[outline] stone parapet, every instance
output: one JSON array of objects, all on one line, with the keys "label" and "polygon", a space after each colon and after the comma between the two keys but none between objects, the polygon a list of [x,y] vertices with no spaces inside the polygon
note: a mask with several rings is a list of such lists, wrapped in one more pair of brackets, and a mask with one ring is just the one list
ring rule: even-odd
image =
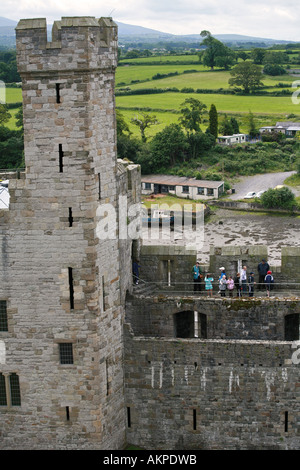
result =
[{"label": "stone parapet", "polygon": [[38,75],[64,69],[66,74],[72,71],[115,69],[117,65],[117,27],[111,18],[102,18],[98,20],[93,17],[64,17],[59,21],[54,22],[52,32],[52,42],[48,41],[46,19],[21,19],[16,28],[17,55],[20,75],[29,74]]}]

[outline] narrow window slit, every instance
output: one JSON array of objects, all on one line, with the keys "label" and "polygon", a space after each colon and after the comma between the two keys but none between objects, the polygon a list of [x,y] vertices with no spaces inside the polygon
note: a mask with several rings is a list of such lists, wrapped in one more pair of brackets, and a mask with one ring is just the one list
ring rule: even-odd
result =
[{"label": "narrow window slit", "polygon": [[64,152],[63,154],[62,144],[59,144],[59,170],[62,174],[63,170],[63,160]]},{"label": "narrow window slit", "polygon": [[100,201],[101,198],[101,177],[99,172],[98,174],[98,197]]},{"label": "narrow window slit", "polygon": [[288,432],[288,411],[286,411],[285,414],[285,432]]},{"label": "narrow window slit", "polygon": [[104,289],[105,285],[104,276],[102,276],[102,300],[103,306],[103,310],[104,312],[106,308],[105,303],[105,291]]},{"label": "narrow window slit", "polygon": [[66,406],[66,420],[69,421],[70,421],[70,415],[69,406]]},{"label": "narrow window slit", "polygon": [[60,99],[60,83],[56,83],[56,103],[60,103],[61,102]]},{"label": "narrow window slit", "polygon": [[196,409],[193,409],[193,430],[196,430],[197,428],[197,416]]},{"label": "narrow window slit", "polygon": [[72,227],[73,225],[73,221],[72,208],[69,208],[69,227]]},{"label": "narrow window slit", "polygon": [[110,394],[110,390],[109,375],[108,361],[106,359],[106,387],[107,385],[106,390],[106,395],[108,396]]},{"label": "narrow window slit", "polygon": [[127,407],[127,423],[129,429],[131,426],[131,411],[130,407]]},{"label": "narrow window slit", "polygon": [[73,310],[74,308],[74,293],[73,276],[73,268],[69,267],[68,269],[69,277],[69,284],[70,302],[70,309]]}]

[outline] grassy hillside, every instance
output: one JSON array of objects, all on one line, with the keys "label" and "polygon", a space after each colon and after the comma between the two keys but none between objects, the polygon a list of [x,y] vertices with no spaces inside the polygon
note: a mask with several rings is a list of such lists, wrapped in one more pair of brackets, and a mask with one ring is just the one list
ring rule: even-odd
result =
[{"label": "grassy hillside", "polygon": [[[279,76],[264,76],[263,81],[264,86],[262,95],[247,95],[227,94],[231,89],[229,85],[230,71],[218,70],[213,71],[199,63],[197,55],[173,56],[132,59],[120,62],[116,72],[116,104],[124,116],[133,134],[138,136],[138,129],[130,124],[130,120],[140,111],[144,111],[155,114],[161,124],[151,127],[147,132],[148,137],[152,136],[166,125],[177,122],[180,106],[186,98],[193,97],[205,103],[208,111],[212,103],[216,106],[220,121],[225,113],[229,116],[233,116],[238,120],[241,132],[248,132],[247,116],[250,110],[254,115],[257,127],[274,124],[279,120],[300,120],[300,106],[295,105],[292,101],[292,93],[296,90],[291,87],[297,77],[288,74]],[[161,91],[168,89],[172,90],[164,93],[146,93],[145,88],[149,91],[157,89]],[[207,123],[204,118],[202,130],[206,129]],[[130,95],[125,94],[127,89],[135,94]],[[275,91],[279,96],[271,96]],[[282,89],[286,94],[280,96]],[[163,77],[157,79],[159,73]]]},{"label": "grassy hillside", "polygon": [[[177,123],[179,108],[186,98],[193,97],[205,103],[208,110],[212,102],[216,106],[220,120],[225,113],[238,119],[241,132],[248,132],[246,118],[250,110],[254,114],[257,126],[274,124],[278,120],[287,120],[288,116],[293,115],[295,120],[300,120],[300,105],[294,105],[291,98],[294,90],[291,84],[298,78],[288,75],[274,77],[268,76],[264,77],[265,92],[288,90],[288,94],[284,96],[244,96],[224,94],[224,90],[230,90],[228,82],[230,75],[230,71],[218,70],[213,71],[198,62],[198,55],[168,55],[134,59],[120,61],[119,65],[116,71],[116,93],[129,88],[139,94],[122,96],[116,96],[116,105],[121,111],[134,135],[139,135],[137,127],[130,124],[130,120],[141,110],[155,114],[159,121],[159,125],[151,127],[147,132],[149,138],[169,124]],[[6,103],[22,102],[21,88],[6,88]],[[141,94],[145,88],[150,89],[158,88],[159,89],[176,88],[178,91],[156,94]],[[184,93],[179,91],[194,88],[194,93]],[[14,118],[8,123],[9,128],[14,128]],[[209,90],[209,93],[196,93],[200,88],[202,91]],[[206,129],[207,123],[204,118],[202,129]],[[155,79],[159,74],[167,76],[159,79]],[[15,116],[16,110],[10,109],[11,114]],[[279,83],[287,85],[284,87],[278,87]]]}]

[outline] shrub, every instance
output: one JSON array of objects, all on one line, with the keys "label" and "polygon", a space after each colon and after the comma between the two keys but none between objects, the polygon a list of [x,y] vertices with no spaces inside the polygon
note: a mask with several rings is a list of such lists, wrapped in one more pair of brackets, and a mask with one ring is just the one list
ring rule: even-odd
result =
[{"label": "shrub", "polygon": [[261,197],[261,202],[264,208],[273,208],[275,209],[280,208],[292,210],[296,203],[295,196],[293,192],[287,187],[276,189],[268,189]]}]

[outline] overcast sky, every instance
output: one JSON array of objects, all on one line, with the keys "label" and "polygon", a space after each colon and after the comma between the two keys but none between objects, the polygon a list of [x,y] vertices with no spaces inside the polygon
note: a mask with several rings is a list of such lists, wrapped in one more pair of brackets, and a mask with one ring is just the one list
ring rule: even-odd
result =
[{"label": "overcast sky", "polygon": [[173,34],[199,34],[203,29],[208,30],[213,34],[239,34],[276,39],[300,41],[300,0],[183,0],[83,0],[3,0],[1,3],[0,16],[17,21],[22,18],[34,18],[39,17],[46,18],[48,23],[58,20],[63,16],[112,16],[115,21],[141,26]]}]

